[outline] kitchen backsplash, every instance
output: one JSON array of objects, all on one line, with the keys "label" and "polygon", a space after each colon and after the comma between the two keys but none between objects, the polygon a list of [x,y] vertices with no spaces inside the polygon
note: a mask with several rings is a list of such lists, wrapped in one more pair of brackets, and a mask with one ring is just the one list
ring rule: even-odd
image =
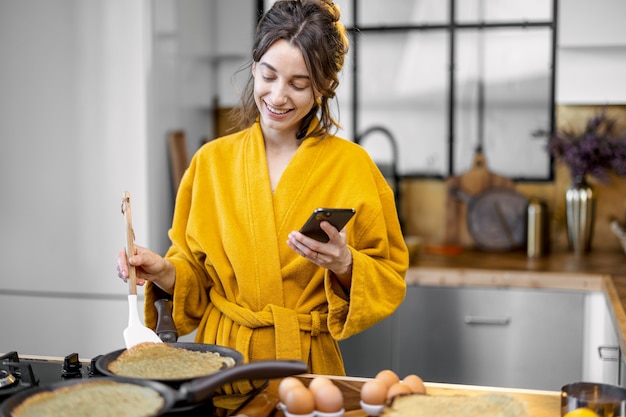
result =
[{"label": "kitchen backsplash", "polygon": [[[419,236],[423,239],[425,244],[445,244],[446,221],[445,214],[447,191],[445,183],[440,180],[407,179],[403,181],[401,209],[405,223],[405,234]],[[592,178],[588,179],[597,192],[598,199],[596,209],[595,229],[592,241],[592,251],[622,251],[619,240],[610,229],[610,221],[615,218],[622,222],[626,222],[626,178],[612,175],[609,184],[603,184]],[[567,248],[567,234],[565,222],[565,191],[570,183],[570,176],[567,168],[557,163],[555,169],[555,177],[553,182],[521,182],[516,184],[516,190],[528,197],[538,197],[547,204],[550,218],[550,240],[552,249],[558,250]],[[556,113],[557,129],[583,127],[587,119],[599,112],[605,110],[609,116],[617,119],[619,131],[626,131],[626,106],[557,106]],[[460,245],[467,247],[474,245],[468,233],[461,235]]]}]

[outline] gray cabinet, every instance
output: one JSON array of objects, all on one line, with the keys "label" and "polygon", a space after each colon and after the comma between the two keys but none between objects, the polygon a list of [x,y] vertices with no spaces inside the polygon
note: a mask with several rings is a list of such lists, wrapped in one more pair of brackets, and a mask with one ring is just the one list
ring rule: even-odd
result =
[{"label": "gray cabinet", "polygon": [[369,329],[357,335],[343,341],[339,343],[342,354],[347,375],[365,377],[374,377],[381,369],[395,369],[393,361],[395,350],[395,332],[391,330],[397,323],[394,315]]},{"label": "gray cabinet", "polygon": [[371,329],[341,343],[348,375],[372,376],[381,369],[392,369],[402,376],[412,373],[418,374],[427,381],[537,389],[559,390],[565,383],[582,380],[582,356],[584,293],[527,289],[507,289],[468,287],[430,287],[410,286],[404,302],[393,316]]}]

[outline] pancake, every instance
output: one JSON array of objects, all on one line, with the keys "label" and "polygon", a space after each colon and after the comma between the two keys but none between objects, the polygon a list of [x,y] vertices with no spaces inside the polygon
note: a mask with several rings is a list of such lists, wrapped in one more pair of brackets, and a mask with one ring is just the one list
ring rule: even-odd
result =
[{"label": "pancake", "polygon": [[12,417],[56,417],[60,416],[69,417],[147,417],[157,415],[165,404],[163,399],[159,393],[153,389],[135,384],[117,382],[100,379],[42,392],[30,396],[13,410]]},{"label": "pancake", "polygon": [[390,406],[386,406],[381,414],[385,417],[411,417],[415,416],[442,417],[531,417],[524,402],[508,395],[490,393],[485,395],[469,396],[442,396],[420,395],[407,395],[396,397]]},{"label": "pancake", "polygon": [[113,361],[108,366],[109,371],[120,376],[158,380],[165,380],[188,379],[210,375],[222,369],[232,367],[236,364],[234,358],[222,356],[216,352],[208,352],[194,351],[182,348],[174,347],[165,343],[159,343],[145,342],[124,351]]}]

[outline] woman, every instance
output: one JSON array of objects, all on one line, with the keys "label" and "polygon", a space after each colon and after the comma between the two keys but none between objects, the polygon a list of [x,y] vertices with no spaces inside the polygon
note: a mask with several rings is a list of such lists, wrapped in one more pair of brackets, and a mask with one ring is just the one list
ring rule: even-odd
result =
[{"label": "woman", "polygon": [[[164,258],[140,246],[129,261],[137,267],[138,284],[146,283],[146,324],[154,327],[156,320],[153,304],[160,289],[173,296],[173,317],[180,335],[197,329],[196,342],[228,346],[242,352],[247,361],[270,359],[299,359],[307,362],[311,373],[345,375],[338,342],[369,327],[393,313],[406,294],[404,275],[408,266],[408,253],[402,236],[391,189],[367,153],[360,146],[329,133],[339,125],[330,114],[328,102],[334,97],[348,44],[344,26],[339,22],[339,9],[329,0],[277,1],[258,23],[249,80],[236,119],[246,127],[237,133],[206,143],[194,156],[180,184],[170,236],[172,244]],[[330,240],[324,244],[297,232],[316,207],[356,209],[356,215],[341,232],[325,221],[322,225]],[[118,256],[118,276],[127,278],[126,259],[123,250]]]}]

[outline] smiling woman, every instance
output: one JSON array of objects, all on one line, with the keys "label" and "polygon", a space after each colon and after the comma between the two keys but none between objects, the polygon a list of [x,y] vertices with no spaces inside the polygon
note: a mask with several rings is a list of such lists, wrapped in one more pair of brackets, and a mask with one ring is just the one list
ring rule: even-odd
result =
[{"label": "smiling woman", "polygon": [[[169,236],[172,244],[164,256],[139,245],[127,260],[123,250],[118,253],[118,277],[128,277],[128,262],[136,267],[138,283],[146,282],[146,319],[149,326],[156,325],[156,312],[152,303],[159,297],[173,298],[173,319],[180,335],[196,330],[195,342],[228,346],[243,353],[246,361],[269,359],[298,359],[308,364],[310,372],[325,374],[344,374],[343,364],[337,341],[351,336],[392,314],[402,300],[407,289],[403,278],[408,266],[408,253],[400,228],[393,193],[382,174],[362,147],[334,134],[339,124],[330,112],[329,102],[334,99],[349,42],[337,7],[331,0],[295,0],[275,2],[259,21],[250,55],[249,78],[235,115],[240,130],[208,142],[195,153],[181,181]],[[328,239],[324,242],[309,237],[299,231],[312,211],[317,208],[354,208],[354,218],[340,230],[325,220],[319,226]]]}]

